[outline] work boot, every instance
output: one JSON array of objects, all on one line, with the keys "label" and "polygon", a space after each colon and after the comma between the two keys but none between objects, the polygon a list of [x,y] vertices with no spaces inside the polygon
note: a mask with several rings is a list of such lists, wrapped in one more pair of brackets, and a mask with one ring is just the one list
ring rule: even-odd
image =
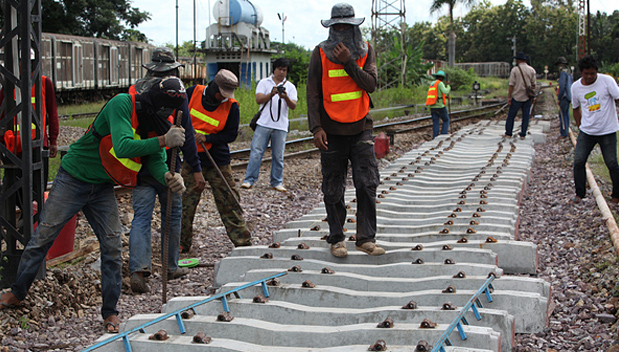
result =
[{"label": "work boot", "polygon": [[332,255],[336,257],[342,258],[346,257],[348,253],[347,250],[346,245],[344,241],[340,241],[335,244],[332,244],[330,250]]},{"label": "work boot", "polygon": [[131,274],[130,279],[130,285],[133,293],[137,294],[146,293],[150,291],[150,290],[145,278],[143,277],[143,273],[139,272],[135,272]]},{"label": "work boot", "polygon": [[385,253],[385,250],[374,243],[372,242],[366,242],[360,246],[356,246],[356,249],[365,253],[372,256],[376,256],[381,255]]},{"label": "work boot", "polygon": [[185,267],[176,267],[178,268],[174,271],[168,271],[167,279],[170,280],[172,280],[183,277],[189,273],[189,269]]}]

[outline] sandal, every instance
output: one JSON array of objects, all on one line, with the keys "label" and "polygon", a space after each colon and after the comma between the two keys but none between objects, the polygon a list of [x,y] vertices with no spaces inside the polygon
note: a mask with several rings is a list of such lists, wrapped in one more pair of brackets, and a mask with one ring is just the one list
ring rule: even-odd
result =
[{"label": "sandal", "polygon": [[[107,333],[115,334],[119,333],[120,320],[116,323],[113,323],[110,318],[113,317],[109,316],[104,323],[104,331]],[[119,318],[115,316],[113,316],[117,319]]]}]

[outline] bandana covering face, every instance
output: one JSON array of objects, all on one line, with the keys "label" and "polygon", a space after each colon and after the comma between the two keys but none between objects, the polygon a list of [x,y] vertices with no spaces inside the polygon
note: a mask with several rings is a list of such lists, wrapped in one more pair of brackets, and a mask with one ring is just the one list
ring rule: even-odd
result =
[{"label": "bandana covering face", "polygon": [[136,111],[140,125],[145,128],[140,128],[140,133],[144,139],[148,131],[153,131],[158,135],[163,135],[168,131],[171,125],[167,119],[173,111],[181,106],[186,98],[186,94],[184,86],[178,78],[174,77],[165,77],[163,78],[154,78],[144,84],[143,91],[135,99],[140,102],[141,108]]},{"label": "bandana covering face", "polygon": [[329,27],[329,35],[328,39],[320,43],[319,45],[323,50],[330,61],[337,64],[344,64],[335,57],[333,50],[339,42],[343,43],[349,50],[353,60],[357,60],[363,57],[367,54],[368,47],[367,43],[363,40],[359,26],[349,25],[344,31],[337,31],[333,26]]}]

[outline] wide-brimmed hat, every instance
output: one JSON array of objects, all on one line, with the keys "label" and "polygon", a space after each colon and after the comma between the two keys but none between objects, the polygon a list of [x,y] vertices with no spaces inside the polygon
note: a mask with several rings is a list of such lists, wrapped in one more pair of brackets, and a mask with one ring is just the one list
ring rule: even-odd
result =
[{"label": "wide-brimmed hat", "polygon": [[560,58],[559,56],[554,64],[555,65],[559,65],[563,64],[568,65],[568,62],[566,58],[562,56],[560,56]]},{"label": "wide-brimmed hat", "polygon": [[170,71],[176,68],[184,65],[177,61],[171,48],[165,47],[158,47],[153,50],[151,61],[152,62],[141,65],[145,68],[151,71],[158,72],[163,72]]},{"label": "wide-brimmed hat", "polygon": [[234,73],[226,69],[222,69],[215,75],[214,82],[218,85],[220,94],[226,98],[234,98],[234,90],[239,87],[239,83],[238,79]]},{"label": "wide-brimmed hat", "polygon": [[446,77],[446,73],[445,75],[444,71],[440,70],[435,73],[431,75],[433,76],[436,77],[441,77],[445,78]]},{"label": "wide-brimmed hat", "polygon": [[525,60],[525,61],[529,59],[529,57],[523,52],[518,52],[513,58],[517,59],[518,60]]},{"label": "wide-brimmed hat", "polygon": [[335,24],[348,24],[356,26],[361,25],[364,21],[366,17],[360,18],[355,18],[355,14],[354,9],[350,4],[344,3],[338,3],[333,6],[331,12],[331,19],[327,20],[321,20],[322,25],[327,28]]}]

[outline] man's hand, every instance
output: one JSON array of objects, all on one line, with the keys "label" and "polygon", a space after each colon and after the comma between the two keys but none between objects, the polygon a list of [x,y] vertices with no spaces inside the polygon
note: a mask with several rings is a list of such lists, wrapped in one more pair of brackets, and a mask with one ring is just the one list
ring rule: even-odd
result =
[{"label": "man's hand", "polygon": [[205,188],[206,182],[202,173],[203,172],[196,172],[192,175],[194,175],[194,180],[196,185],[192,188],[194,192],[198,193],[199,195]]},{"label": "man's hand", "polygon": [[349,50],[344,44],[340,42],[335,47],[333,51],[333,52],[335,56],[340,62],[345,63],[352,58]]},{"label": "man's hand", "polygon": [[170,171],[166,172],[164,176],[168,187],[175,193],[183,193],[186,189],[185,185],[184,184],[183,179],[180,173],[176,173],[172,174]]},{"label": "man's hand", "polygon": [[204,135],[200,133],[196,133],[195,135],[195,139],[197,144],[203,143],[207,142],[206,141],[205,135]]},{"label": "man's hand", "polygon": [[172,148],[179,147],[183,145],[185,141],[185,129],[181,127],[172,126],[168,132],[164,136],[164,142],[165,146]]},{"label": "man's hand", "polygon": [[316,147],[322,150],[328,150],[328,145],[327,136],[324,130],[319,130],[314,136],[314,143]]},{"label": "man's hand", "polygon": [[56,157],[57,153],[57,144],[55,143],[51,144],[50,142],[49,149],[49,154],[50,158],[52,158]]}]

